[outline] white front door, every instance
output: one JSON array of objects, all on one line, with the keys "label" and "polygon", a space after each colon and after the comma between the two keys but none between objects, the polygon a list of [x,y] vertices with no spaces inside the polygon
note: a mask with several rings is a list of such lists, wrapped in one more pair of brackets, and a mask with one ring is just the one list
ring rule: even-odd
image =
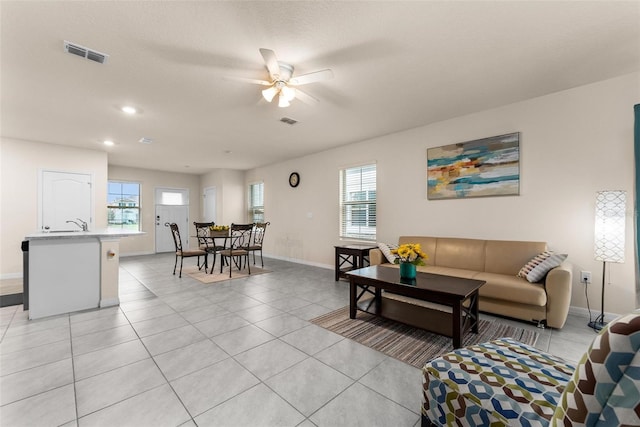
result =
[{"label": "white front door", "polygon": [[169,252],[175,252],[175,246],[169,225],[169,223],[176,223],[179,227],[183,248],[185,249],[189,247],[190,228],[188,222],[188,206],[184,205],[156,205],[156,231],[155,235],[156,249],[156,253]]},{"label": "white front door", "polygon": [[204,203],[203,222],[216,222],[216,198],[217,196],[216,187],[209,187],[204,190]]},{"label": "white front door", "polygon": [[54,231],[79,230],[78,226],[67,221],[74,221],[81,223],[79,219],[86,222],[91,230],[92,220],[91,216],[92,196],[92,178],[90,174],[72,173],[49,171],[42,171],[41,186],[41,196],[40,229]]}]

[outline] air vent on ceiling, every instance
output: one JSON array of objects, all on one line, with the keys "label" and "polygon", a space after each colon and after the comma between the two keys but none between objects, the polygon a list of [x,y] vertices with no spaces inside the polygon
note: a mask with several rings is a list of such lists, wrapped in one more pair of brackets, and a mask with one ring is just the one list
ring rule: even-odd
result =
[{"label": "air vent on ceiling", "polygon": [[109,55],[93,50],[77,44],[66,41],[64,41],[64,50],[69,53],[75,55],[86,58],[86,59],[103,64],[105,63]]},{"label": "air vent on ceiling", "polygon": [[280,119],[280,121],[287,124],[292,125],[296,124],[299,121],[286,117],[284,117]]}]

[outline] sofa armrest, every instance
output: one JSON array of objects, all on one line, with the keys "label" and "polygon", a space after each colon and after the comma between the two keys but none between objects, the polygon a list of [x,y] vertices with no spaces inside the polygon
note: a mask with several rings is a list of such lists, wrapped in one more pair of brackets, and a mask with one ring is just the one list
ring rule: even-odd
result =
[{"label": "sofa armrest", "polygon": [[565,262],[553,269],[547,274],[545,282],[545,287],[547,295],[547,326],[559,329],[563,327],[567,318],[571,300],[572,280],[572,264]]},{"label": "sofa armrest", "polygon": [[375,249],[371,249],[369,253],[369,258],[370,264],[371,266],[386,263],[388,263],[388,261],[380,249],[376,248]]}]

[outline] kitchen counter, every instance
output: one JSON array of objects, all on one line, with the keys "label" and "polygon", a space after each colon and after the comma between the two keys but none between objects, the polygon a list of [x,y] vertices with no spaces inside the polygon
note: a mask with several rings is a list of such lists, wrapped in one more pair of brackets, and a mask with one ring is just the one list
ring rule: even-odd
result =
[{"label": "kitchen counter", "polygon": [[118,287],[119,273],[119,243],[121,238],[145,234],[137,231],[103,229],[90,231],[71,231],[39,232],[27,235],[25,239],[29,241],[29,265],[28,269],[29,285],[29,319],[33,319],[101,307],[119,305]]},{"label": "kitchen counter", "polygon": [[59,239],[92,237],[123,237],[146,234],[144,232],[124,230],[106,229],[101,230],[85,231],[62,231],[42,232],[38,232],[25,236],[25,240]]}]

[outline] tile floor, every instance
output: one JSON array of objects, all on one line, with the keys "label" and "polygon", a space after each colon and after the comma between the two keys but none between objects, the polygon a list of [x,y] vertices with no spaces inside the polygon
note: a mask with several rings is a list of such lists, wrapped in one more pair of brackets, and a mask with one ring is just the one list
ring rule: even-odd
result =
[{"label": "tile floor", "polygon": [[[120,306],[30,321],[20,306],[0,308],[0,424],[4,426],[275,426],[419,426],[421,371],[307,322],[310,319],[348,304],[348,282],[333,282],[333,271],[267,258],[266,266],[272,273],[206,285],[189,278],[172,276],[173,255],[156,255],[121,259]],[[586,350],[594,335],[582,317],[571,316],[563,330],[542,330],[536,347],[574,361]],[[532,324],[502,320],[535,329]]]}]

